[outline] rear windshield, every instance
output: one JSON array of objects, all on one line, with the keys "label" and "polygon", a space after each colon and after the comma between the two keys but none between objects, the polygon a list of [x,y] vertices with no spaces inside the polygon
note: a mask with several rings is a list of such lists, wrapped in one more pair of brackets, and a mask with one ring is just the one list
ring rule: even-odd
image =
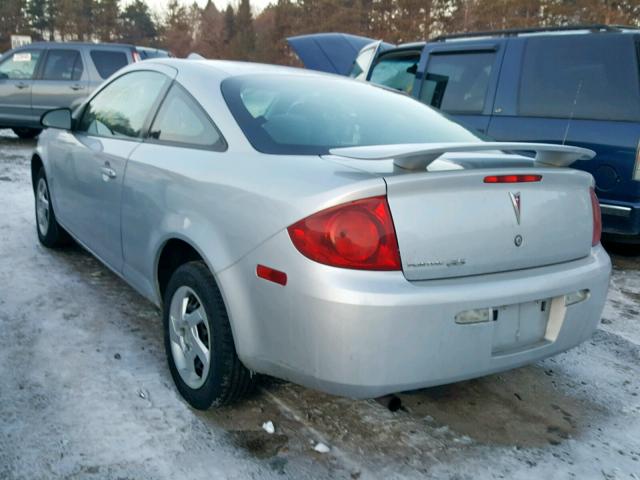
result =
[{"label": "rear windshield", "polygon": [[326,154],[331,148],[388,144],[480,141],[479,138],[458,124],[446,118],[431,108],[407,96],[364,83],[332,76],[282,75],[248,75],[228,78],[221,85],[223,95],[233,115],[251,144],[260,152],[272,154]]}]

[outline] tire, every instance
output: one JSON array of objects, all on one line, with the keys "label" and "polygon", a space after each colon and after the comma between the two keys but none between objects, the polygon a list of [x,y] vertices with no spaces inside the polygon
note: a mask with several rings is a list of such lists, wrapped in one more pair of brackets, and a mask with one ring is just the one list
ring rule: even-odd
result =
[{"label": "tire", "polygon": [[42,129],[31,128],[23,127],[15,127],[17,128],[12,128],[13,132],[21,139],[33,139],[41,133]]},{"label": "tire", "polygon": [[36,177],[35,186],[35,206],[36,228],[39,240],[42,245],[48,248],[55,248],[63,246],[69,243],[70,238],[67,233],[58,223],[54,212],[44,168],[41,167]]},{"label": "tire", "polygon": [[[237,356],[227,312],[221,295],[213,276],[203,261],[193,261],[180,266],[170,278],[166,291],[163,308],[163,317],[165,348],[170,371],[178,390],[185,400],[194,408],[200,410],[232,404],[240,399],[254,387],[255,377],[241,362]],[[205,363],[208,350],[208,365]]]}]

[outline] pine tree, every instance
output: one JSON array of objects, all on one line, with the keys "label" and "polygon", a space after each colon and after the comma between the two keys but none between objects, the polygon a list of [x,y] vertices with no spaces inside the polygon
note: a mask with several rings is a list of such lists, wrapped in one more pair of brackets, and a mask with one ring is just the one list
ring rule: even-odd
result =
[{"label": "pine tree", "polygon": [[164,46],[172,51],[173,54],[180,57],[184,57],[190,52],[193,39],[192,36],[195,26],[190,24],[188,12],[186,8],[179,4],[177,0],[171,0],[169,3],[164,28]]},{"label": "pine tree", "polygon": [[96,33],[100,41],[104,41],[108,42],[116,39],[118,32],[118,19],[120,11],[119,0],[98,0],[95,6],[95,16],[98,21],[96,23]]},{"label": "pine tree", "polygon": [[237,13],[235,17],[235,21],[236,33],[233,44],[233,52],[239,59],[248,60],[252,58],[255,50],[255,32],[253,22],[253,16],[251,10],[250,0],[240,0]]},{"label": "pine tree", "polygon": [[140,0],[135,0],[131,4],[127,5],[120,17],[120,29],[119,36],[122,41],[139,45],[152,45],[157,39],[158,33],[156,25],[153,20],[147,4]]},{"label": "pine tree", "polygon": [[198,33],[193,50],[207,58],[221,58],[224,54],[224,16],[216,7],[212,0],[209,0],[202,10],[199,25]]}]

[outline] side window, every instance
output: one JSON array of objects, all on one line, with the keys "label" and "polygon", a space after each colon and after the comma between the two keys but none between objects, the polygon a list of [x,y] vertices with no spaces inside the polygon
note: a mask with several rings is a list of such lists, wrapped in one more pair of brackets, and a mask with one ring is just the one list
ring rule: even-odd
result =
[{"label": "side window", "polygon": [[43,72],[43,80],[57,80],[76,81],[81,78],[83,71],[83,66],[79,50],[70,50],[52,49],[48,51]]},{"label": "side window", "polygon": [[21,51],[13,53],[11,56],[3,60],[0,64],[0,79],[25,80],[30,79],[33,77],[37,63],[41,53],[39,50],[32,50],[30,51]]},{"label": "side window", "polygon": [[169,80],[166,76],[160,73],[151,71],[136,71],[124,75],[114,80],[98,93],[89,103],[84,111],[77,130],[92,135],[120,138],[140,138],[143,133],[143,128],[157,99]]},{"label": "side window", "polygon": [[549,38],[531,38],[527,40],[523,63],[519,92],[518,114],[525,116],[629,121],[640,120],[640,89],[637,64],[632,60],[635,54],[633,41],[624,35],[607,37],[598,35],[574,35]]},{"label": "side window", "polygon": [[205,112],[198,104],[181,86],[174,84],[162,104],[150,130],[150,137],[160,141],[215,148],[223,150],[225,146],[224,140]]},{"label": "side window", "polygon": [[422,102],[449,113],[482,113],[484,106],[490,78],[495,60],[495,52],[478,52],[476,53],[431,54],[428,63],[425,79],[420,94],[420,98]]},{"label": "side window", "polygon": [[128,60],[125,52],[110,50],[91,50],[90,55],[93,62],[101,78],[106,79],[118,70],[128,64]]},{"label": "side window", "polygon": [[411,94],[413,88],[417,66],[420,56],[420,52],[412,52],[410,53],[382,55],[373,68],[370,81],[382,85]]}]

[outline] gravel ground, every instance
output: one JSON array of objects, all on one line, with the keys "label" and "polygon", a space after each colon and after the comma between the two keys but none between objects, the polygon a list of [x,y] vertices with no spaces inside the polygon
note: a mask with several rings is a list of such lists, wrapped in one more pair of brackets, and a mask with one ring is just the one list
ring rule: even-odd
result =
[{"label": "gravel ground", "polygon": [[[613,254],[614,268],[612,287],[600,330],[588,342],[566,353],[524,368],[471,381],[363,402],[333,397],[275,380],[263,383],[255,395],[238,406],[204,413],[191,410],[175,392],[164,358],[159,311],[77,246],[61,251],[48,251],[37,244],[28,163],[34,142],[19,141],[7,130],[0,132],[0,386],[0,479],[130,479],[411,478],[477,479],[481,478],[640,479],[640,250],[626,249]],[[317,441],[330,446],[328,454],[313,451]],[[269,419],[276,427],[271,435],[260,427]]]}]

